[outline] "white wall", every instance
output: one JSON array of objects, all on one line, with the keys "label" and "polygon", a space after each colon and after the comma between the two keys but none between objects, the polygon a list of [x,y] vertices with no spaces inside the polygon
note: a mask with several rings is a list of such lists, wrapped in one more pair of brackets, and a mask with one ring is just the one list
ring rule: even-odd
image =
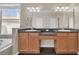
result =
[{"label": "white wall", "polygon": [[75,7],[75,28],[78,29],[79,29],[79,7]]}]

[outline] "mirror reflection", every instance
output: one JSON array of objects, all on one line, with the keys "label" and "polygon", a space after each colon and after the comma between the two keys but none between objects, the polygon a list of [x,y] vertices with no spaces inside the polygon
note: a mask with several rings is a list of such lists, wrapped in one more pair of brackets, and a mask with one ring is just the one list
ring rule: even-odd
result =
[{"label": "mirror reflection", "polygon": [[37,7],[39,6],[35,7],[31,6],[33,7],[28,7],[26,8],[28,13],[27,12],[28,18],[31,22],[33,24],[31,24],[33,28],[74,28],[74,16],[75,18],[74,13],[74,8],[67,6],[58,6],[54,7],[56,6],[52,7]]}]

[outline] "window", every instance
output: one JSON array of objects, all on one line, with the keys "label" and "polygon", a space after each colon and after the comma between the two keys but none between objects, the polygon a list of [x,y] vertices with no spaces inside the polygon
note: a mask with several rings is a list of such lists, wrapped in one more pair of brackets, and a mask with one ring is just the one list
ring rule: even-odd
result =
[{"label": "window", "polygon": [[11,20],[13,21],[7,20],[2,20],[1,33],[2,34],[12,34],[12,28],[19,28],[20,26],[20,21],[18,20]]},{"label": "window", "polygon": [[6,9],[2,9],[2,19],[20,19],[19,9],[13,8],[4,8]]},{"label": "window", "polygon": [[0,17],[2,21],[1,26],[1,34],[12,34],[12,28],[20,28],[20,8],[1,8],[1,17]]}]

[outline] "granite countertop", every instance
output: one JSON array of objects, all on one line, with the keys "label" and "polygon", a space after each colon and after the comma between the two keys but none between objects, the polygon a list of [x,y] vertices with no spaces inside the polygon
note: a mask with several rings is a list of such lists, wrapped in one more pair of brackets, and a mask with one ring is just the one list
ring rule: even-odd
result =
[{"label": "granite countertop", "polygon": [[[79,29],[66,28],[61,29],[63,28],[26,28],[24,29],[19,29],[18,32],[79,32]],[[49,31],[46,31],[47,30]]]},{"label": "granite countertop", "polygon": [[40,32],[40,30],[33,29],[27,28],[25,29],[19,29],[18,32]]}]

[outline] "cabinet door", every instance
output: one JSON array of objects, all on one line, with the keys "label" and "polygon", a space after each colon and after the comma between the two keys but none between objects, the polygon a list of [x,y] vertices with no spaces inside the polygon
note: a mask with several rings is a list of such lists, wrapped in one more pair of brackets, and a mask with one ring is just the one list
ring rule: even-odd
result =
[{"label": "cabinet door", "polygon": [[19,33],[18,39],[19,37],[19,43],[18,41],[19,45],[18,43],[19,47],[19,51],[21,52],[25,52],[24,53],[28,51],[28,33]]},{"label": "cabinet door", "polygon": [[39,46],[40,48],[39,43],[39,33],[29,33],[29,49],[30,53],[39,53]]},{"label": "cabinet door", "polygon": [[63,38],[63,37],[59,38],[58,37],[56,44],[56,53],[67,53],[68,51],[68,42],[67,44],[68,41],[66,37]]},{"label": "cabinet door", "polygon": [[78,38],[76,37],[69,37],[68,44],[69,44],[68,47],[69,49],[67,50],[71,53],[77,53],[78,45]]}]

